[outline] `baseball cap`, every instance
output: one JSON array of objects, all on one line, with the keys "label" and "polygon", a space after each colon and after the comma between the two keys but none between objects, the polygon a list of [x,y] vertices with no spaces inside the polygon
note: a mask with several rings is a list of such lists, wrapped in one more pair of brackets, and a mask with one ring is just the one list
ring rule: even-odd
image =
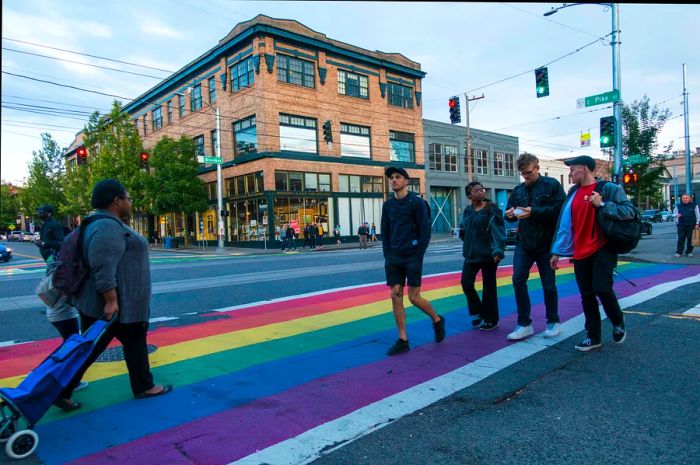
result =
[{"label": "baseball cap", "polygon": [[566,166],[578,165],[582,165],[588,167],[592,171],[594,171],[596,165],[595,161],[591,156],[582,155],[569,160],[564,162]]},{"label": "baseball cap", "polygon": [[402,168],[398,167],[387,167],[385,170],[385,175],[386,177],[390,177],[394,172],[398,173],[407,179],[410,179],[410,177],[406,171]]},{"label": "baseball cap", "polygon": [[54,207],[48,204],[44,204],[46,205],[42,205],[37,208],[37,214],[50,213],[52,214],[55,213]]}]

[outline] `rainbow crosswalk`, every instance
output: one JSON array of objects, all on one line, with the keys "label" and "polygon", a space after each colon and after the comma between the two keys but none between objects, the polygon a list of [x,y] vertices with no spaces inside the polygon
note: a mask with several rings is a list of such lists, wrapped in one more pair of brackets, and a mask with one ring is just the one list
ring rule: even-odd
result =
[{"label": "rainbow crosswalk", "polygon": [[[447,340],[435,345],[430,321],[418,310],[409,306],[407,316],[411,353],[397,357],[386,357],[385,350],[397,338],[386,285],[376,284],[260,304],[255,304],[224,313],[228,318],[188,326],[160,328],[149,333],[149,342],[160,348],[150,358],[156,381],[175,384],[173,393],[144,401],[132,401],[124,362],[96,363],[85,376],[91,387],[75,395],[85,406],[71,414],[51,410],[36,428],[41,439],[37,455],[47,465],[67,463],[90,465],[109,463],[148,464],[227,464],[303,434],[465,366],[513,344],[505,339],[516,319],[510,267],[500,267],[498,275],[501,328],[487,333],[473,330],[467,318],[458,272],[424,278],[423,294],[447,320]],[[618,270],[638,286],[616,282],[618,297],[630,296],[661,284],[699,275],[700,267],[630,263],[621,263]],[[37,365],[58,343],[58,339],[0,348],[0,386],[15,387],[30,369]],[[562,322],[580,315],[580,299],[570,264],[557,273]],[[536,332],[544,330],[544,310],[537,274],[533,274],[530,285]]]}]

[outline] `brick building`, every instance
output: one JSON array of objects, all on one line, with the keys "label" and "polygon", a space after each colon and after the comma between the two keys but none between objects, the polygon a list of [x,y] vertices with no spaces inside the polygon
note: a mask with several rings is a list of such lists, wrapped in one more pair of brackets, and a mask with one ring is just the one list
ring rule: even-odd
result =
[{"label": "brick building", "polygon": [[[421,80],[425,75],[419,64],[399,54],[367,50],[334,40],[293,20],[280,20],[261,15],[239,24],[214,47],[124,107],[131,114],[147,149],[153,147],[162,136],[194,138],[200,155],[214,156],[218,137],[223,161],[222,167],[225,241],[240,244],[274,238],[281,224],[289,223],[302,232],[306,223],[317,222],[327,233],[339,224],[343,235],[355,234],[361,221],[374,222],[379,230],[381,207],[389,189],[382,172],[390,163],[404,167],[412,177],[411,190],[425,192],[421,95]],[[199,240],[217,239],[217,166],[203,164],[199,175],[206,184],[211,208],[195,215],[193,224],[200,227],[191,232]],[[182,218],[172,215],[155,220],[161,234],[182,236]],[[332,143],[324,141],[323,125],[331,122]],[[216,130],[215,107],[220,109],[220,135]]]}]

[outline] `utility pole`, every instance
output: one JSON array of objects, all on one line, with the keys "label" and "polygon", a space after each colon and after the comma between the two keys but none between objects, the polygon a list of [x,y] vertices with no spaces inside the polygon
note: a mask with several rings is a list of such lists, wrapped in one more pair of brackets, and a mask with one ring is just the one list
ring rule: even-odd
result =
[{"label": "utility pole", "polygon": [[686,174],[686,193],[692,196],[693,195],[692,188],[692,170],[690,148],[689,132],[688,99],[688,93],[686,85],[687,66],[684,62],[683,67],[683,94],[684,116],[685,136]]},{"label": "utility pole", "polygon": [[469,97],[465,92],[466,110],[466,149],[467,171],[467,178],[469,182],[474,181],[473,170],[471,152],[471,144],[470,121],[470,111],[469,106],[470,102],[476,100],[485,98],[482,92],[482,96],[469,98]]},{"label": "utility pole", "polygon": [[615,135],[614,158],[614,179],[619,185],[622,171],[622,130],[621,107],[622,102],[621,83],[620,58],[620,41],[619,18],[619,11],[617,3],[611,3],[612,21],[612,35],[611,39],[612,55],[613,79],[613,91],[617,91],[619,96],[617,101],[613,102],[613,112],[615,119]]}]

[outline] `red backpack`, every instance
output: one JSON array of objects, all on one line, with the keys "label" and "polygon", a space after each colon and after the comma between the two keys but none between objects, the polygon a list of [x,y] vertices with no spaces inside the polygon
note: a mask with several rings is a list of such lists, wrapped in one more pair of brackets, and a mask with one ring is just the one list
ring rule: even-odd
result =
[{"label": "red backpack", "polygon": [[53,273],[53,287],[67,295],[73,295],[79,290],[85,278],[89,272],[89,267],[84,259],[82,252],[82,232],[86,226],[96,220],[104,218],[113,220],[122,224],[121,221],[113,216],[104,214],[93,214],[82,221],[81,225],[65,237],[61,244],[58,254],[58,258],[57,265]]}]

